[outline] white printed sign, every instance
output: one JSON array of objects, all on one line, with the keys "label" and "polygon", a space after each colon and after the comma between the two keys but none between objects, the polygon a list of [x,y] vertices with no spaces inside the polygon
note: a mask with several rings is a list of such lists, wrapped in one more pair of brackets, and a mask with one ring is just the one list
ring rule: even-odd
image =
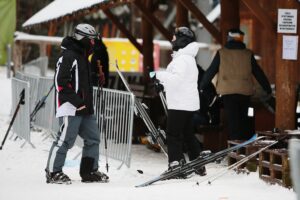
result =
[{"label": "white printed sign", "polygon": [[277,32],[280,33],[297,33],[297,9],[278,9],[278,21]]},{"label": "white printed sign", "polygon": [[282,58],[288,60],[297,60],[298,52],[298,36],[284,35],[283,36],[283,45]]}]

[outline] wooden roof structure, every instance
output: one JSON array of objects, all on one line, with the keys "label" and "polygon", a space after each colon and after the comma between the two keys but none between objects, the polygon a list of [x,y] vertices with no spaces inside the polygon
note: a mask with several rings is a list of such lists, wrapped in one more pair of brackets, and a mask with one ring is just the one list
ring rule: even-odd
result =
[{"label": "wooden roof structure", "polygon": [[[297,9],[299,14],[300,3],[295,0],[220,0],[221,8],[221,14],[219,28],[209,21],[197,6],[190,0],[172,0],[176,5],[176,26],[189,26],[189,13],[205,27],[217,43],[222,44],[226,43],[226,32],[229,28],[236,27],[240,27],[241,21],[245,18],[251,18],[253,27],[253,48],[262,55],[262,66],[271,82],[275,83],[276,91],[276,102],[275,127],[282,129],[295,129],[296,90],[297,85],[300,81],[300,69],[299,54],[297,60],[288,60],[282,59],[282,45],[283,33],[277,33],[277,12],[279,8],[292,9]],[[159,2],[155,0],[113,0],[111,1],[102,1],[87,8],[76,11],[71,14],[67,14],[54,19],[50,19],[40,23],[46,23],[50,24],[50,29],[55,24],[63,21],[70,20],[101,9],[107,16],[144,56],[144,66],[153,66],[153,61],[152,57],[153,51],[153,28],[157,29],[167,40],[171,41],[172,37],[172,32],[163,26],[162,22],[154,15],[155,5]],[[141,24],[143,44],[139,44],[131,33],[109,9],[124,3],[132,3],[140,12],[142,16],[142,26]],[[300,31],[298,24],[296,34],[287,34],[298,36]],[[145,77],[147,77],[147,70],[144,70]],[[243,17],[243,13],[248,13],[244,16]]]}]

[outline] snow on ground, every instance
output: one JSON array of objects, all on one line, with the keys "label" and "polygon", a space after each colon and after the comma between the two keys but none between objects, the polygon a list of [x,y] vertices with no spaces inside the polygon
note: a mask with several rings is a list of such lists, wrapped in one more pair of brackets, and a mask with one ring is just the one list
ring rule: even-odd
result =
[{"label": "snow on ground", "polygon": [[[106,184],[102,183],[81,183],[79,175],[79,158],[73,159],[81,150],[77,147],[71,149],[66,160],[65,173],[69,175],[74,182],[70,185],[62,185],[46,184],[44,170],[49,150],[51,143],[51,139],[45,139],[47,135],[45,132],[32,132],[32,142],[36,148],[34,149],[29,145],[21,146],[24,142],[20,140],[7,139],[3,149],[0,153],[0,200],[58,200],[62,199],[79,200],[111,199],[115,200],[119,199],[126,200],[156,200],[163,199],[182,200],[182,199],[221,200],[296,200],[296,196],[293,190],[284,188],[277,185],[270,185],[264,182],[258,177],[258,173],[242,174],[237,174],[231,171],[218,179],[208,186],[207,181],[201,183],[206,177],[193,176],[192,178],[184,180],[171,180],[158,182],[150,186],[142,188],[135,188],[134,186],[150,179],[164,171],[167,165],[167,161],[165,157],[162,153],[156,153],[149,150],[143,145],[133,145],[132,162],[130,169],[124,166],[119,170],[120,162],[109,159],[110,171],[109,169],[110,182]],[[1,142],[6,132],[11,118],[10,114],[11,100],[11,85],[10,80],[6,78],[5,70],[0,67],[0,92],[1,96],[0,101],[0,136]],[[210,164],[207,166],[208,176],[216,173],[224,168],[224,165]],[[104,172],[104,157],[100,163],[100,170]],[[143,170],[143,175],[137,172],[138,169]]]}]

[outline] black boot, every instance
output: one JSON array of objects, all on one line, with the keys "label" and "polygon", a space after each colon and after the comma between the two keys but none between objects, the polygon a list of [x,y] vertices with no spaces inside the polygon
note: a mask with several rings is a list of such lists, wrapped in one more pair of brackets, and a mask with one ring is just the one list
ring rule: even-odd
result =
[{"label": "black boot", "polygon": [[197,169],[195,169],[195,173],[201,176],[206,176],[207,174],[205,166],[203,166]]},{"label": "black boot", "polygon": [[[176,170],[181,167],[185,164],[185,160],[183,159],[179,161],[173,161],[168,164],[168,170],[163,173],[166,173]],[[188,174],[184,173],[178,173],[177,175],[170,178],[168,179],[184,179],[188,178]]]},{"label": "black boot", "polygon": [[94,164],[95,160],[93,158],[89,157],[83,157],[81,161],[80,168],[80,175],[82,179],[81,181],[84,182],[107,182],[109,181],[109,177],[105,174],[99,171],[97,170],[99,169],[94,169]]}]

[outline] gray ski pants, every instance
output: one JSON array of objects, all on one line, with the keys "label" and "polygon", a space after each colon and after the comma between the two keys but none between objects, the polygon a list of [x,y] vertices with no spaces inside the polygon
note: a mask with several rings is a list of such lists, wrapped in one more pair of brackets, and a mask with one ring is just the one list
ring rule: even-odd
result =
[{"label": "gray ski pants", "polygon": [[100,136],[98,127],[96,121],[95,115],[86,115],[84,116],[65,116],[59,118],[60,129],[58,135],[56,139],[53,143],[50,150],[46,168],[49,172],[53,172],[62,171],[65,161],[68,150],[72,148],[75,142],[77,135],[78,135],[84,140],[84,144],[82,152],[82,157],[89,157],[94,158],[95,162],[94,163],[94,169],[98,169],[99,150]]}]

